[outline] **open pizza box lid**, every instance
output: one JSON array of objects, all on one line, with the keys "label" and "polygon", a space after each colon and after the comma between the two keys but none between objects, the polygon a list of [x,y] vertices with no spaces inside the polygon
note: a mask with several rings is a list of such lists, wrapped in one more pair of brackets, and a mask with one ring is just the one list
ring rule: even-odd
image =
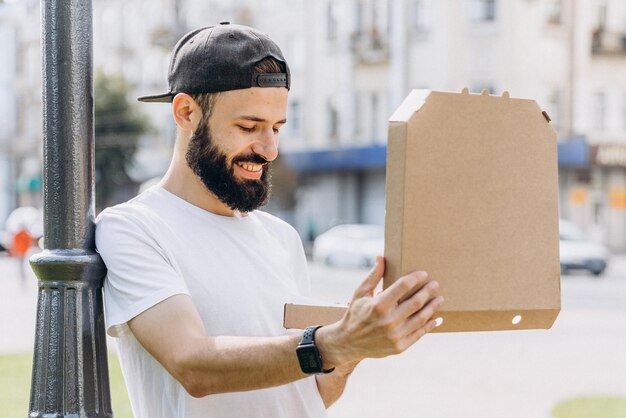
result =
[{"label": "open pizza box lid", "polygon": [[[414,270],[422,270],[438,281],[445,301],[437,315],[439,325],[434,332],[536,329],[550,329],[560,310],[560,270],[559,255],[557,150],[556,133],[550,124],[548,115],[532,100],[510,98],[506,92],[500,97],[487,94],[471,94],[465,88],[462,93],[413,90],[390,118],[387,153],[385,238],[386,271],[382,287],[387,288],[398,278]],[[303,328],[310,325],[332,323],[342,317],[346,307],[286,304],[284,322],[285,328]]]}]

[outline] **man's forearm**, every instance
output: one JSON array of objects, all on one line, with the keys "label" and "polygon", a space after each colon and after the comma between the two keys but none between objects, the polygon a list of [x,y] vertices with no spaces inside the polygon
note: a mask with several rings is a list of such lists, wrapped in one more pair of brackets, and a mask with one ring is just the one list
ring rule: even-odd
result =
[{"label": "man's forearm", "polygon": [[129,321],[129,327],[141,345],[181,383],[190,395],[198,397],[219,393],[250,390],[282,385],[297,380],[306,376],[300,369],[295,351],[302,334],[294,334],[272,337],[207,336],[199,315],[188,295],[176,295],[156,305]]},{"label": "man's forearm", "polygon": [[197,339],[187,347],[181,347],[181,352],[175,357],[174,366],[170,371],[183,385],[192,396],[201,397],[210,394],[252,390],[286,384],[307,376],[300,369],[295,353],[295,349],[300,339],[300,334],[275,337],[206,337]]}]

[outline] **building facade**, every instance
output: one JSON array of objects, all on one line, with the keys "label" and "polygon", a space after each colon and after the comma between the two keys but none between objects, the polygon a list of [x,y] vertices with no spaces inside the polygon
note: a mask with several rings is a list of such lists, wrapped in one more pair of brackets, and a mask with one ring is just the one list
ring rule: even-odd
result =
[{"label": "building facade", "polygon": [[[384,223],[387,118],[411,89],[418,88],[460,92],[464,86],[477,93],[485,89],[498,96],[507,90],[512,97],[535,99],[548,113],[558,134],[561,205],[561,217],[572,220],[616,251],[626,251],[626,4],[621,0],[261,0],[135,0],[94,0],[94,63],[97,70],[122,74],[132,85],[136,96],[165,90],[170,50],[178,38],[190,29],[225,20],[254,26],[269,34],[281,46],[293,72],[287,124],[281,132],[281,175],[296,177],[291,198],[274,199],[267,208],[290,220],[305,239],[314,237],[336,223]],[[3,122],[0,134],[0,182],[9,206],[18,204],[15,192],[6,191],[41,156],[29,145],[40,141],[41,120],[23,119],[25,106],[31,116],[40,118],[40,97],[38,59],[38,4],[28,0],[0,1],[0,27],[4,56],[17,56],[19,63],[0,70],[0,103]],[[154,129],[143,137],[132,176],[138,183],[160,175],[166,170],[176,131],[167,105],[142,104],[140,109],[151,118]]]},{"label": "building facade", "polygon": [[11,211],[19,206],[30,206],[41,207],[41,147],[42,133],[41,98],[41,76],[39,6],[37,0],[23,0],[18,2],[0,2],[0,54],[3,58],[3,64],[0,68],[0,230]]},{"label": "building facade", "polygon": [[285,150],[291,166],[299,175],[302,187],[295,211],[296,224],[301,233],[320,232],[335,223],[351,222],[384,223],[384,151],[386,119],[411,88],[460,91],[464,86],[477,93],[485,89],[497,96],[508,90],[513,97],[532,98],[550,115],[558,135],[561,206],[561,217],[575,221],[595,239],[606,243],[615,251],[626,251],[626,198],[624,157],[626,142],[626,3],[616,0],[543,1],[451,0],[421,0],[379,1],[355,0],[305,5],[306,17],[317,22],[315,41],[305,44],[307,65],[331,70],[335,76],[318,69],[313,75],[303,74],[307,84],[316,94],[302,96],[299,107],[305,110],[306,119],[313,115],[313,126],[307,125],[304,138]]}]

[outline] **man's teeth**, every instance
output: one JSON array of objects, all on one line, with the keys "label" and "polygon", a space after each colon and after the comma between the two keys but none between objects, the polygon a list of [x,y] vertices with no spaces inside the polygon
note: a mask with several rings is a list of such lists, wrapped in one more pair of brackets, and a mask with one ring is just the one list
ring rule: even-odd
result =
[{"label": "man's teeth", "polygon": [[238,165],[248,171],[255,172],[261,171],[263,166],[261,165],[254,164],[238,163]]}]

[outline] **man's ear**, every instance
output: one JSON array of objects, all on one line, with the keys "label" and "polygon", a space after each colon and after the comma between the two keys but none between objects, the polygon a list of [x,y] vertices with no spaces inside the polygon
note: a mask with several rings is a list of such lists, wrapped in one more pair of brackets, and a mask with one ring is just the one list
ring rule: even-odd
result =
[{"label": "man's ear", "polygon": [[199,107],[191,96],[185,93],[179,93],[173,98],[172,105],[172,110],[174,119],[177,125],[183,130],[193,132],[196,128],[201,117],[201,111]]}]

